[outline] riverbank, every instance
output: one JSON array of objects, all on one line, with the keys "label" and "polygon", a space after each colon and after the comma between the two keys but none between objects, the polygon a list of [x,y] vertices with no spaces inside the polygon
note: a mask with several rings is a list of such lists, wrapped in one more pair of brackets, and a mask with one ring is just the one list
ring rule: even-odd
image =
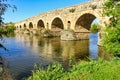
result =
[{"label": "riverbank", "polygon": [[2,75],[1,77],[0,75],[0,80],[14,80],[10,74],[8,69],[4,69],[4,71]]},{"label": "riverbank", "polygon": [[9,70],[5,67],[5,64],[3,59],[0,55],[0,80],[14,80],[10,74]]},{"label": "riverbank", "polygon": [[101,60],[101,59],[97,61],[91,61],[89,62],[83,61],[75,65],[72,65],[72,68],[68,71],[64,71],[63,67],[59,64],[54,64],[50,66],[48,66],[48,68],[44,70],[43,69],[33,70],[33,72],[31,76],[27,79],[25,80],[119,80],[120,78],[120,69],[119,71],[120,67],[120,58],[114,58],[110,61]]}]

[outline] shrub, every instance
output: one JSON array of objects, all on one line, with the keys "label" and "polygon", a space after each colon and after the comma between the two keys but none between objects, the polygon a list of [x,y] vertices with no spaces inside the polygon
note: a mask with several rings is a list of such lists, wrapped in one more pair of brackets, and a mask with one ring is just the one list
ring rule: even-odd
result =
[{"label": "shrub", "polygon": [[93,10],[97,8],[97,5],[90,5],[90,6]]},{"label": "shrub", "polygon": [[60,79],[63,75],[65,75],[64,69],[63,68],[60,64],[56,63],[53,64],[49,66],[48,66],[46,70],[44,70],[40,68],[38,70],[32,71],[32,76],[31,76],[26,80],[56,80]]},{"label": "shrub", "polygon": [[91,32],[96,33],[100,30],[100,25],[96,24],[93,24],[90,29]]},{"label": "shrub", "polygon": [[76,9],[74,8],[70,9],[69,8],[69,12],[74,13]]},{"label": "shrub", "polygon": [[33,71],[32,72],[32,76],[31,76],[26,80],[119,80],[120,78],[120,74],[119,76],[120,72],[119,70],[120,66],[120,59],[118,58],[114,58],[110,61],[105,61],[101,59],[97,61],[93,61],[89,62],[83,61],[75,65],[72,65],[72,68],[68,71],[64,71],[63,67],[58,63],[54,63],[53,65],[49,66],[48,67],[48,68],[44,70],[45,69],[40,69]]},{"label": "shrub", "polygon": [[110,23],[105,26],[107,27],[105,31],[107,34],[104,35],[103,42],[104,43],[103,48],[104,48],[108,51],[107,52],[112,54],[116,56],[120,56],[120,4],[116,4],[117,1],[120,1],[118,0],[108,0],[104,3],[103,8],[104,6],[103,13],[104,15],[110,17],[111,17],[110,22]]}]

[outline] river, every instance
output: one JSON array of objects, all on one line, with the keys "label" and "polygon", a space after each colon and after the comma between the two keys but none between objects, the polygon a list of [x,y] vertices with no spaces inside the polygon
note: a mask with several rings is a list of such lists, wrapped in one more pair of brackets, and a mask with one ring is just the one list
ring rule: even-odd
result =
[{"label": "river", "polygon": [[69,59],[72,58],[72,60],[76,61],[77,62],[81,60],[87,60],[90,58],[94,59],[98,59],[98,48],[97,44],[98,38],[98,34],[92,34],[91,32],[90,37],[90,39],[88,40],[70,41],[61,41],[60,38],[42,38],[38,36],[34,36],[19,34],[17,34],[13,37],[8,37],[4,38],[3,42],[4,46],[9,50],[7,51],[2,50],[4,49],[0,49],[0,54],[4,60],[5,64],[5,67],[9,69],[10,75],[11,75],[17,80],[21,80],[21,78],[25,77],[30,75],[32,69],[34,69],[34,67],[35,63],[44,66],[46,66],[52,63],[53,62],[57,61],[63,65],[66,69],[69,67]]}]

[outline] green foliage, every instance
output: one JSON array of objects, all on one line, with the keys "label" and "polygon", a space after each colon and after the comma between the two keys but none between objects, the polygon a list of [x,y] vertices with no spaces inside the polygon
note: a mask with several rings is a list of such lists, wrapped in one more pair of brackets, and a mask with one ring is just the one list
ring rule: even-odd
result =
[{"label": "green foliage", "polygon": [[106,34],[104,36],[104,40],[103,38],[104,43],[103,47],[110,53],[114,54],[115,55],[120,55],[120,4],[117,4],[117,1],[119,0],[108,0],[104,3],[103,7],[104,5],[104,9],[103,14],[106,16],[110,17],[110,24],[105,25],[107,26],[106,30]]},{"label": "green foliage", "polygon": [[76,9],[74,8],[70,9],[69,8],[69,12],[74,13]]},{"label": "green foliage", "polygon": [[44,28],[44,29],[41,30],[41,33],[45,34],[49,34],[50,32],[50,30]]},{"label": "green foliage", "polygon": [[27,79],[28,80],[57,80],[61,78],[65,73],[64,70],[60,64],[56,63],[53,64],[49,66],[48,67],[46,70],[41,69],[33,71],[32,72],[32,76]]},{"label": "green foliage", "polygon": [[15,9],[16,11],[16,6],[15,5],[11,5],[6,2],[9,0],[0,0],[0,27],[3,22],[3,19],[2,14],[3,16],[5,12],[8,8],[12,8],[14,13]]},{"label": "green foliage", "polygon": [[104,48],[110,53],[114,54],[115,56],[120,55],[120,31],[119,33],[120,28],[118,29],[119,28],[114,28],[111,30],[112,29],[107,29],[107,34],[105,35],[103,41],[104,39]]},{"label": "green foliage", "polygon": [[91,32],[96,33],[100,30],[100,25],[96,24],[92,24],[91,28],[90,29]]},{"label": "green foliage", "polygon": [[3,36],[4,35],[14,32],[15,28],[15,26],[11,25],[12,26],[7,26],[3,28],[0,28],[0,32]]},{"label": "green foliage", "polygon": [[119,62],[120,64],[120,59],[113,59],[113,60],[109,62],[107,61],[101,60],[97,61],[85,62],[84,61],[77,65],[73,67],[69,73],[62,78],[60,79],[63,80],[119,80],[120,76],[120,75],[117,74],[120,74],[120,70],[119,72],[118,70],[120,66]]},{"label": "green foliage", "polygon": [[119,80],[120,78],[120,74],[119,76],[120,72],[119,70],[120,68],[120,59],[118,58],[114,58],[110,61],[106,61],[102,60],[94,61],[89,62],[83,61],[75,65],[72,65],[72,68],[68,71],[64,71],[63,67],[60,64],[56,63],[52,64],[54,65],[48,66],[49,67],[45,70],[41,69],[36,70],[32,72],[32,76],[31,76],[27,79],[25,80]]},{"label": "green foliage", "polygon": [[97,8],[97,5],[90,5],[90,6],[93,10]]},{"label": "green foliage", "polygon": [[[0,0],[0,27],[1,27],[3,23],[3,19],[2,14],[3,16],[5,12],[8,8],[12,8],[14,12],[15,9],[16,11],[16,9],[15,5],[11,5],[6,2],[9,0]],[[6,32],[10,32],[5,29],[0,29],[0,39],[2,40],[3,39],[2,35],[8,33]],[[0,46],[1,44],[3,49],[4,47],[1,42],[0,44]],[[7,29],[10,30],[11,32],[11,29]]]}]

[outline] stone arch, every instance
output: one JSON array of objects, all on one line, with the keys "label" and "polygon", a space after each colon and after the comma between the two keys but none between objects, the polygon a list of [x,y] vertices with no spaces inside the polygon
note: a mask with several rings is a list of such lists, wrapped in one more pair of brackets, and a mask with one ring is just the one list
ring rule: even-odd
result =
[{"label": "stone arch", "polygon": [[45,28],[45,26],[43,20],[39,20],[37,23],[37,27],[38,29]]},{"label": "stone arch", "polygon": [[92,23],[97,17],[93,14],[89,13],[84,13],[86,14],[81,15],[77,20],[75,24],[75,31],[80,31],[85,32],[89,31]]},{"label": "stone arch", "polygon": [[23,27],[26,28],[26,24],[24,23]]},{"label": "stone arch", "polygon": [[51,30],[56,31],[62,31],[60,30],[64,29],[64,25],[62,19],[58,17],[57,17],[55,18],[54,18],[51,24]]},{"label": "stone arch", "polygon": [[29,29],[32,29],[33,27],[33,23],[31,21],[29,24]]}]

